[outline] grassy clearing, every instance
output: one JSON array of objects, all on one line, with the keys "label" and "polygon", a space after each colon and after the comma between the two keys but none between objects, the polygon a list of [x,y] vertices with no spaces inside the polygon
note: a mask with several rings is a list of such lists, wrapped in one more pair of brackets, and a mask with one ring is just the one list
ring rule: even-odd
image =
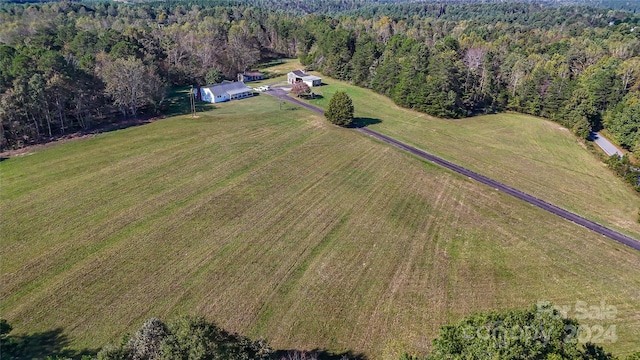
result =
[{"label": "grassy clearing", "polygon": [[283,59],[277,60],[264,64],[261,64],[261,69],[267,77],[266,79],[259,81],[254,81],[246,84],[254,88],[264,85],[282,85],[286,84],[287,77],[287,73],[294,70],[303,68],[297,59]]},{"label": "grassy clearing", "polygon": [[638,349],[637,335],[640,331],[639,254],[519,201],[417,159],[350,130],[333,127],[311,112],[289,106],[281,111],[277,100],[263,96],[222,104],[196,118],[179,116],[54,147],[26,156],[0,162],[2,213],[0,312],[22,333],[61,328],[74,349],[96,348],[138,328],[149,316],[168,318],[181,314],[202,314],[231,330],[268,338],[274,347],[364,352],[373,359],[392,358],[404,351],[425,351],[440,326],[475,311],[499,308],[520,308],[544,300],[571,305],[580,300],[596,305],[603,301],[618,308],[617,318],[602,325],[617,325],[618,342],[604,346],[620,354]]},{"label": "grassy clearing", "polygon": [[310,102],[325,108],[331,96],[337,90],[345,90],[353,99],[357,117],[363,122],[372,123],[371,128],[411,144],[560,206],[640,239],[640,225],[637,220],[640,198],[632,188],[618,178],[580,144],[573,135],[557,124],[543,119],[525,115],[509,113],[483,116],[459,120],[449,120],[434,118],[427,115],[398,107],[389,99],[373,92],[331,79],[325,79],[327,85],[313,89],[324,97]]},{"label": "grassy clearing", "polygon": [[279,59],[271,62],[259,65],[260,67],[265,73],[273,76],[284,75],[291,71],[302,68],[302,66],[297,59]]}]

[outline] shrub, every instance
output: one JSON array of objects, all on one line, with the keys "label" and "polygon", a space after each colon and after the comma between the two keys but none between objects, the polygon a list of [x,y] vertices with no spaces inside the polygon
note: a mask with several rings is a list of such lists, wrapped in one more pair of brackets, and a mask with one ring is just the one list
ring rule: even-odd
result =
[{"label": "shrub", "polygon": [[128,341],[123,341],[118,345],[107,345],[98,354],[98,360],[132,360],[191,359],[195,360],[216,359],[245,359],[264,360],[268,359],[272,352],[264,340],[254,341],[246,337],[234,333],[230,333],[201,317],[181,317],[165,325],[161,320],[154,318],[148,320],[143,325]]}]

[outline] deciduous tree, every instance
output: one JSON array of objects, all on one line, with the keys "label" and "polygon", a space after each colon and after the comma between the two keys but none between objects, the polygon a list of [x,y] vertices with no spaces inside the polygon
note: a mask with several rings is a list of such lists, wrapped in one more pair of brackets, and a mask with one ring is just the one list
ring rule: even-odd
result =
[{"label": "deciduous tree", "polygon": [[141,107],[154,104],[162,100],[164,89],[163,83],[157,74],[151,67],[144,64],[141,60],[134,58],[118,59],[109,63],[104,67],[102,77],[105,82],[107,94],[112,98],[114,105],[120,108],[123,114],[136,117],[138,112]]},{"label": "deciduous tree", "polygon": [[224,80],[224,76],[221,71],[217,68],[212,68],[207,72],[206,77],[206,83],[209,84],[216,84],[221,82]]},{"label": "deciduous tree", "polygon": [[298,97],[310,95],[311,91],[309,86],[305,83],[303,81],[299,81],[294,83],[292,87],[291,92]]},{"label": "deciduous tree", "polygon": [[468,316],[454,325],[443,326],[440,330],[439,338],[434,340],[432,355],[428,358],[433,360],[446,359],[570,359],[576,360],[595,359],[603,360],[612,359],[612,355],[605,352],[602,348],[589,344],[582,346],[577,341],[579,325],[577,321],[563,317],[549,305],[532,306],[526,310],[514,310],[502,312],[480,313]]},{"label": "deciduous tree", "polygon": [[234,333],[230,333],[201,317],[182,317],[166,324],[155,318],[148,320],[136,334],[127,341],[123,341],[118,344],[110,344],[104,347],[98,354],[98,360],[125,360],[133,359],[137,360],[210,359],[240,359],[267,360],[272,351],[264,340],[254,341],[246,337]]}]

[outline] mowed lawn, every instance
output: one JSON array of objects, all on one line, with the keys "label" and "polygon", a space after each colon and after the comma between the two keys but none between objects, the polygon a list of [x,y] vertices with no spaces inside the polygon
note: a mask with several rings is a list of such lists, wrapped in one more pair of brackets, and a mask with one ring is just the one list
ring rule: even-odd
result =
[{"label": "mowed lawn", "polygon": [[584,148],[570,132],[556,123],[537,117],[512,113],[481,116],[457,120],[435,118],[424,114],[396,106],[391,100],[374,92],[324,77],[325,86],[314,88],[314,92],[324,97],[310,102],[325,108],[331,96],[337,90],[344,90],[353,98],[356,115],[362,122],[371,123],[370,128],[408,143],[567,209],[640,239],[640,224],[638,220],[640,197],[630,186],[618,178],[601,162]]},{"label": "mowed lawn", "polygon": [[[580,301],[599,306],[603,302],[618,308],[615,320],[583,320],[585,326],[616,325],[617,342],[601,344],[620,355],[639,349],[636,337],[640,330],[640,254],[513,198],[405,154],[355,131],[331,126],[313,113],[287,105],[280,111],[278,100],[263,96],[222,104],[196,118],[181,116],[60,145],[0,162],[2,211],[0,313],[10,321],[17,334],[61,329],[74,349],[94,349],[134,331],[150,316],[168,319],[183,314],[200,314],[232,331],[268,339],[275,349],[323,349],[364,353],[371,359],[396,358],[401,352],[425,352],[440,326],[479,310],[524,308],[543,300],[571,306]],[[394,129],[391,120],[379,124]]]},{"label": "mowed lawn", "polygon": [[263,64],[259,65],[267,78],[259,81],[252,81],[245,84],[251,87],[256,88],[263,85],[285,85],[287,82],[287,74],[291,71],[303,68],[297,59],[279,59]]}]

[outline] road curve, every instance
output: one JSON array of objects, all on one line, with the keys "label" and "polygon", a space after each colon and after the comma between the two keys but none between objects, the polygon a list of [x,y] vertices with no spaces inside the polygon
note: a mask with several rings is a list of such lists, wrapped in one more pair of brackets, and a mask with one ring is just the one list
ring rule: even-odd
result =
[{"label": "road curve", "polygon": [[621,157],[624,155],[618,148],[600,133],[591,132],[590,136],[593,140],[607,155],[607,156],[611,156],[615,154]]},{"label": "road curve", "polygon": [[[640,242],[630,237],[569,211],[485,176],[419,149],[367,128],[358,128],[357,130],[372,137],[436,164],[455,172],[468,177],[493,188],[515,197],[528,203],[595,232],[636,250],[640,251]],[[290,97],[282,89],[274,89],[267,92],[268,94],[296,104],[320,114],[324,114],[323,109],[311,105]]]},{"label": "road curve", "polygon": [[266,91],[265,93],[272,96],[276,97],[282,100],[290,102],[322,115],[324,115],[324,110],[312,105],[293,98],[289,97],[286,91],[280,88],[276,87]]}]

